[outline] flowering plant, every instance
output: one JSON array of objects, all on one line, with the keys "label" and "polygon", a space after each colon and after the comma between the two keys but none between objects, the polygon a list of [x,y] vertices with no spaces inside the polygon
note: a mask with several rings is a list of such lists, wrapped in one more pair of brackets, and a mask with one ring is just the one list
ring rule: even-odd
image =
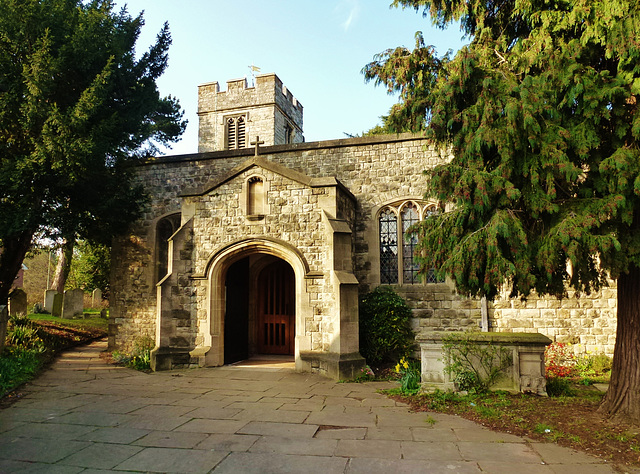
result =
[{"label": "flowering plant", "polygon": [[408,360],[403,357],[395,367],[395,371],[400,375],[401,391],[404,393],[416,393],[420,389],[421,373],[419,361],[413,360],[414,359]]},{"label": "flowering plant", "polygon": [[555,342],[546,347],[545,352],[545,373],[546,377],[569,377],[574,374],[576,365],[576,357],[570,344],[559,343]]},{"label": "flowering plant", "polygon": [[374,371],[367,365],[366,365],[361,369],[360,373],[357,378],[357,381],[364,381],[373,380],[375,377]]}]

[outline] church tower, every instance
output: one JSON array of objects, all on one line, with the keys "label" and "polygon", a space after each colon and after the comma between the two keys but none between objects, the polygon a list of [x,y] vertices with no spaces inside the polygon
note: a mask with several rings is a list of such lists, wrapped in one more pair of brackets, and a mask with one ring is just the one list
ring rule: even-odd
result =
[{"label": "church tower", "polygon": [[255,76],[255,86],[248,87],[246,78],[227,81],[227,91],[220,91],[218,81],[199,85],[198,92],[199,137],[198,146],[198,153],[214,151],[249,148],[252,141],[259,137],[264,146],[279,145],[304,142],[303,131],[303,107],[274,73]]}]

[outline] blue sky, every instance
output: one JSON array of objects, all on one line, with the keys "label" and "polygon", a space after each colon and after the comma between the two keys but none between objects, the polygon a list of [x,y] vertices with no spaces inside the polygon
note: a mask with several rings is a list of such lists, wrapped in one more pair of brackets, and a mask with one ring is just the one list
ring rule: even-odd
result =
[{"label": "blue sky", "polygon": [[365,82],[360,70],[379,52],[401,45],[413,49],[415,31],[423,31],[426,43],[436,46],[439,53],[457,49],[463,44],[461,32],[456,26],[444,31],[433,28],[429,20],[413,10],[389,9],[390,0],[247,0],[241,1],[201,0],[117,0],[117,8],[126,4],[130,13],[136,14],[144,10],[145,26],[138,44],[138,53],[147,49],[165,21],[169,22],[173,40],[169,55],[169,67],[158,83],[162,94],[179,98],[189,124],[182,141],[174,145],[168,154],[195,153],[197,149],[197,85],[217,80],[225,90],[227,80],[249,76],[251,64],[261,68],[262,73],[276,73],[304,107],[304,133],[306,141],[345,138],[344,133],[357,134],[374,127],[397,99],[386,94],[384,89]]}]

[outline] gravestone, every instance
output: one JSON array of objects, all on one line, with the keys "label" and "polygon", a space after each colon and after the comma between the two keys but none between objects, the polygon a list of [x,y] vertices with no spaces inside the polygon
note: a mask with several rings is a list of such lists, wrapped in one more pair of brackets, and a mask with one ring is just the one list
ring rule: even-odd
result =
[{"label": "gravestone", "polygon": [[10,293],[9,302],[9,315],[12,316],[23,314],[21,315],[27,315],[27,295],[25,291],[21,289],[17,289]]},{"label": "gravestone", "polygon": [[4,347],[5,342],[6,338],[8,321],[8,307],[5,305],[0,305],[0,354]]},{"label": "gravestone", "polygon": [[83,316],[83,308],[84,290],[77,288],[79,289],[74,289],[65,291],[64,296],[62,312],[62,319],[71,319],[77,316]]},{"label": "gravestone", "polygon": [[99,307],[102,301],[102,292],[100,289],[96,288],[97,289],[94,289],[92,293],[91,306],[93,308]]},{"label": "gravestone", "polygon": [[61,293],[56,292],[53,296],[53,300],[51,312],[52,316],[57,317],[62,317],[62,309],[63,305],[64,295]]},{"label": "gravestone", "polygon": [[49,313],[52,313],[53,311],[54,300],[54,296],[59,293],[55,290],[45,290],[44,295],[44,310]]}]

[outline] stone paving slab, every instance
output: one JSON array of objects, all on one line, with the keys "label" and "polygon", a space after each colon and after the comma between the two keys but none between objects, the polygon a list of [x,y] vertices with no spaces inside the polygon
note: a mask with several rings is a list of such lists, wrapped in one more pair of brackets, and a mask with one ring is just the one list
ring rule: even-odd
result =
[{"label": "stone paving slab", "polygon": [[213,469],[221,460],[227,457],[227,453],[192,449],[188,450],[168,448],[146,448],[123,462],[116,466],[116,470],[122,470],[152,472],[181,473],[207,473]]},{"label": "stone paving slab", "polygon": [[286,455],[258,453],[232,453],[213,470],[217,474],[259,474],[272,473],[293,474],[297,473],[316,474],[342,474],[346,472],[348,459],[324,456]]},{"label": "stone paving slab", "polygon": [[263,473],[391,473],[450,472],[541,473],[582,474],[615,472],[613,466],[580,452],[515,436],[493,432],[468,420],[437,413],[410,413],[407,407],[375,392],[396,385],[390,382],[353,384],[337,383],[317,375],[296,373],[285,368],[222,367],[146,374],[106,364],[98,355],[107,343],[99,342],[66,353],[42,376],[24,388],[25,397],[0,411],[0,472],[83,474],[130,471],[142,472]]}]

